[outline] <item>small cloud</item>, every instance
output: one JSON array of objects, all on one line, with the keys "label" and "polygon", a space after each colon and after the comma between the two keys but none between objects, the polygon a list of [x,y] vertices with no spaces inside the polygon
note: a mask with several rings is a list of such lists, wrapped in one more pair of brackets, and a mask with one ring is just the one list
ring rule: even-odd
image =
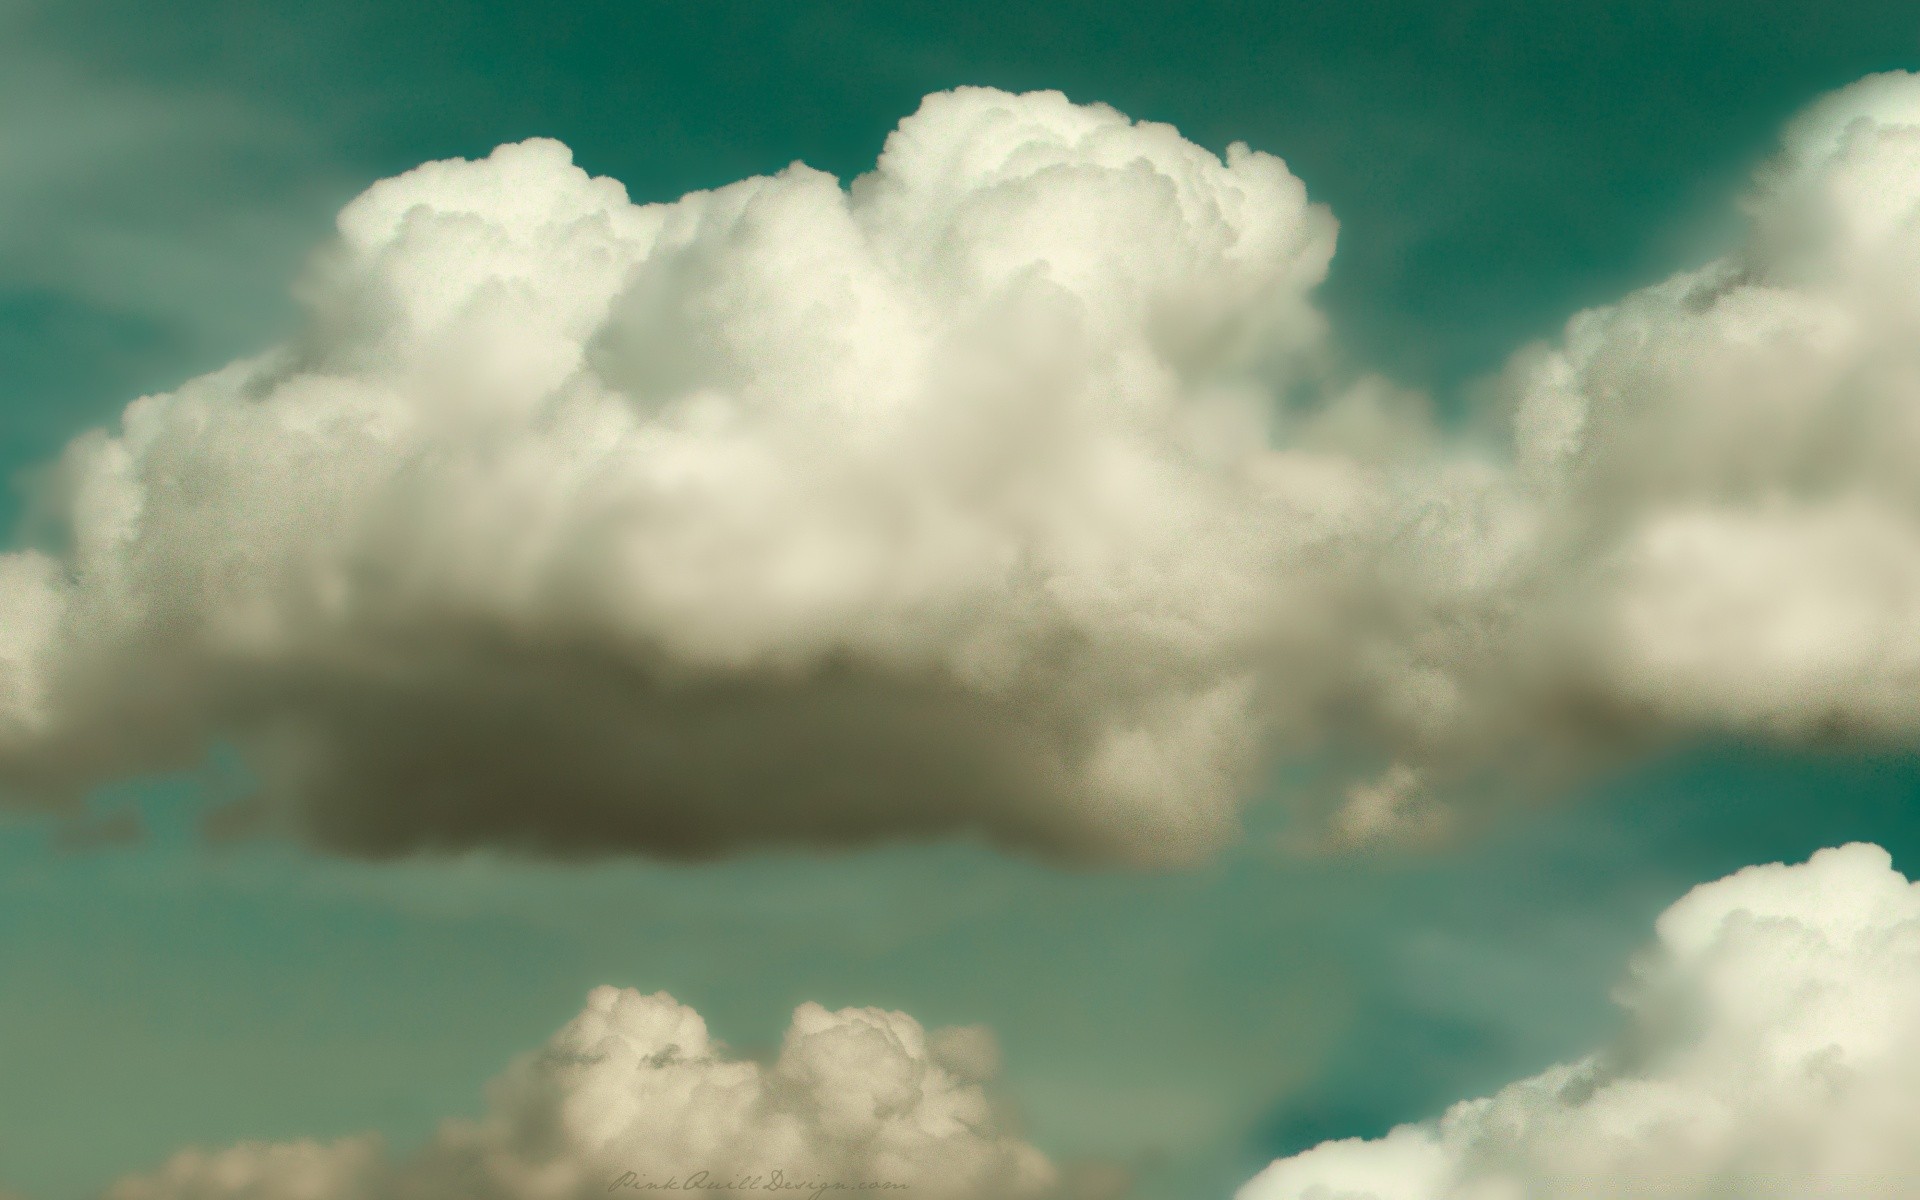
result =
[{"label": "small cloud", "polygon": [[[538,1051],[521,1057],[488,1090],[488,1110],[477,1120],[449,1120],[417,1154],[395,1159],[377,1138],[240,1144],[220,1150],[186,1149],[154,1171],[126,1177],[108,1188],[104,1200],[392,1200],[483,1195],[501,1200],[580,1200],[694,1175],[725,1182],[772,1176],[834,1184],[880,1184],[930,1200],[1074,1200],[1057,1168],[997,1122],[995,1101],[972,1079],[952,1071],[942,1059],[956,1059],[975,1076],[986,1070],[991,1037],[977,1028],[929,1036],[910,1016],[896,1012],[801,1005],[772,1063],[736,1058],[711,1038],[700,1015],[667,997],[603,986],[591,994],[586,1009]],[[731,1190],[774,1190],[763,1184]]]}]

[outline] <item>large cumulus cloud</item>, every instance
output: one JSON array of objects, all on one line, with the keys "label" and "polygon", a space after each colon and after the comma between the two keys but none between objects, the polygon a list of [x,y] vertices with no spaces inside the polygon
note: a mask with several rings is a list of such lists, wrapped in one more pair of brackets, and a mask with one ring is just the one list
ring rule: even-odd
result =
[{"label": "large cumulus cloud", "polygon": [[1323,753],[1357,768],[1321,844],[1444,833],[1446,797],[1501,795],[1632,748],[1701,732],[1912,741],[1920,702],[1920,497],[1908,468],[1920,439],[1920,79],[1874,76],[1811,107],[1755,182],[1745,240],[1725,257],[1575,318],[1555,343],[1523,349],[1493,385],[1483,439],[1435,434],[1415,398],[1345,368],[1309,296],[1328,268],[1334,224],[1277,159],[1236,146],[1223,158],[1107,109],[976,89],[931,96],[850,188],[804,167],[647,207],[574,167],[558,144],[534,141],[386,180],[352,203],[304,287],[308,324],[287,346],[131,406],[118,430],[79,439],[45,488],[47,547],[0,559],[0,776],[15,797],[66,805],[96,782],[237,748],[258,790],[228,818],[360,855],[467,846],[702,855],[768,841],[834,843],[968,831],[1062,855],[1156,863],[1192,861],[1229,839],[1266,753]]},{"label": "large cumulus cloud", "polygon": [[[1261,666],[1331,615],[1327,578],[1378,496],[1366,454],[1271,446],[1269,399],[1321,372],[1321,323],[1305,297],[1326,271],[1335,226],[1277,159],[1236,146],[1222,160],[1161,127],[1049,95],[966,90],[930,97],[851,190],[803,165],[668,204],[637,206],[550,141],[504,146],[482,162],[438,162],[376,185],[350,205],[304,289],[309,323],[291,344],[130,406],[120,428],[75,442],[45,497],[60,544],[0,560],[0,765],[18,793],[59,801],[115,774],[193,762],[210,743],[237,745],[261,791],[251,815],[352,853],[485,843],[563,852],[628,849],[699,855],[757,841],[840,841],[967,829],[1068,853],[1156,861],[1191,859],[1230,835],[1276,695]],[[1382,445],[1358,393],[1348,424],[1300,421],[1321,443]]]},{"label": "large cumulus cloud", "polygon": [[928,1032],[906,1014],[870,1009],[827,1010],[812,1004],[797,1009],[777,1059],[766,1065],[733,1056],[712,1040],[699,1014],[667,997],[607,987],[594,991],[585,1010],[538,1051],[519,1060],[491,1086],[486,1113],[476,1120],[451,1120],[417,1153],[396,1159],[371,1135],[328,1142],[245,1143],[217,1150],[185,1150],[154,1171],[121,1179],[107,1190],[104,1200],[561,1200],[695,1187],[807,1195],[810,1183],[836,1190],[888,1191],[939,1200],[1036,1200],[1061,1194],[1062,1175],[1043,1155],[1010,1133],[983,1085],[998,1069],[992,1037],[976,1027]]},{"label": "large cumulus cloud", "polygon": [[1274,1164],[1237,1194],[1241,1200],[1560,1200],[1602,1196],[1658,1197],[1667,1200],[1799,1200],[1806,1197],[1893,1200],[1920,1192],[1920,899],[1920,888],[1900,875],[1877,846],[1855,845],[1819,853],[1805,864],[1756,867],[1696,889],[1658,918],[1655,941],[1623,989],[1627,1027],[1613,1044],[1587,1058],[1511,1085],[1490,1098],[1459,1103],[1435,1123],[1400,1127],[1381,1140],[1331,1142]]}]

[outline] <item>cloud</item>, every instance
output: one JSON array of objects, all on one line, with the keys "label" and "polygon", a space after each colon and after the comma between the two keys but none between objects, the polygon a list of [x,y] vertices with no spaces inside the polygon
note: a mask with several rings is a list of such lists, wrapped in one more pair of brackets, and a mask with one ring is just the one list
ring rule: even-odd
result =
[{"label": "cloud", "polygon": [[1430,429],[1420,399],[1346,368],[1309,298],[1332,255],[1334,224],[1278,159],[1236,146],[1224,158],[1102,107],[970,88],[932,96],[892,134],[874,170],[848,187],[804,167],[645,207],[541,140],[387,179],[351,203],[303,287],[306,328],[287,345],[130,406],[119,429],[76,440],[43,499],[60,542],[0,560],[0,774],[17,798],[68,809],[94,784],[237,749],[259,791],[225,820],[365,857],[480,846],[558,855],[629,852],[700,858],[758,844],[848,844],[969,832],[1060,857],[1151,864],[1192,863],[1230,840],[1267,755],[1323,755],[1356,765],[1326,796],[1299,798],[1331,846],[1447,833],[1450,803],[1482,803],[1633,750],[1702,732],[1912,741],[1920,680],[1920,495],[1909,483],[1920,310],[1906,285],[1920,261],[1920,80],[1875,76],[1810,108],[1757,179],[1747,240],[1734,254],[1574,318],[1559,341],[1520,352],[1491,391],[1508,421],[1487,445]]},{"label": "cloud", "polygon": [[7,634],[0,648],[0,764],[22,794],[68,798],[111,776],[192,762],[212,743],[238,745],[262,790],[254,818],[358,855],[487,844],[563,854],[628,850],[699,856],[759,842],[845,842],[970,830],[1068,855],[1150,862],[1190,861],[1230,838],[1276,698],[1259,664],[1291,645],[1303,655],[1303,690],[1335,676],[1312,643],[1334,615],[1332,583],[1379,502],[1376,464],[1337,445],[1409,433],[1347,404],[1284,450],[1269,444],[1270,395],[1323,369],[1322,328],[1305,295],[1325,275],[1335,226],[1277,159],[1236,146],[1222,159],[1157,126],[1061,98],[966,89],[929,97],[850,190],[804,165],[663,205],[637,206],[547,140],[502,147],[483,162],[437,162],[376,185],[350,205],[305,287],[308,327],[292,344],[130,406],[120,429],[75,441],[46,500],[67,543],[0,561]]},{"label": "cloud", "polygon": [[1586,1058],[1509,1086],[1490,1098],[1458,1103],[1435,1123],[1399,1127],[1379,1141],[1333,1141],[1276,1163],[1237,1193],[1239,1200],[1487,1200],[1605,1195],[1760,1200],[1843,1195],[1856,1200],[1892,1200],[1920,1190],[1920,1099],[1913,1088],[1920,1052],[1920,888],[1906,881],[1879,847],[1857,844],[1820,852],[1805,864],[1755,867],[1695,889],[1657,919],[1655,940],[1621,991],[1627,1026],[1612,1044]]},{"label": "cloud", "polygon": [[1386,634],[1357,628],[1356,679],[1372,679],[1372,695],[1407,700],[1348,730],[1388,766],[1330,821],[1335,842],[1392,814],[1415,779],[1429,797],[1513,790],[1514,767],[1533,780],[1706,732],[1775,739],[1912,745],[1920,720],[1920,498],[1909,465],[1920,450],[1920,306],[1911,284],[1920,271],[1920,75],[1875,75],[1814,104],[1785,130],[1779,155],[1760,169],[1746,201],[1746,240],[1726,256],[1574,317],[1556,342],[1523,348],[1494,383],[1483,423],[1500,429],[1493,468],[1452,494],[1426,497],[1423,521],[1389,544],[1373,602],[1398,615]]},{"label": "cloud", "polygon": [[931,1200],[1034,1200],[1059,1194],[1062,1176],[1038,1151],[1008,1133],[983,1085],[997,1072],[997,1047],[979,1028],[927,1032],[906,1014],[870,1009],[826,1010],[810,1003],[797,1009],[776,1061],[766,1065],[732,1056],[711,1038],[699,1014],[666,996],[605,987],[593,991],[585,1010],[535,1053],[522,1058],[491,1085],[484,1116],[446,1122],[428,1144],[410,1157],[396,1158],[370,1135],[328,1142],[246,1143],[215,1151],[185,1150],[155,1171],[119,1180],[105,1192],[105,1200],[570,1200],[704,1177],[746,1190],[772,1190],[774,1172],[790,1183],[885,1184]]},{"label": "cloud", "polygon": [[1920,309],[1910,285],[1920,261],[1920,76],[1893,74],[1869,78],[1816,104],[1787,130],[1784,149],[1749,202],[1750,238],[1735,254],[1574,319],[1562,344],[1518,365],[1517,469],[1539,489],[1575,586],[1593,586],[1594,682],[1621,703],[1672,723],[1800,735],[1831,730],[1911,737],[1920,649],[1912,631],[1920,605],[1920,501],[1906,467],[1920,431],[1912,416],[1920,372]]}]

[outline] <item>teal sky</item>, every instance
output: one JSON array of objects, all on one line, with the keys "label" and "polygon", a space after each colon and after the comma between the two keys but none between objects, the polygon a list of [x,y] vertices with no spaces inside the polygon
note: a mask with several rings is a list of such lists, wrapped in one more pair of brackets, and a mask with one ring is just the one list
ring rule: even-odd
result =
[{"label": "teal sky", "polygon": [[[484,860],[366,867],[264,845],[208,851],[191,836],[196,780],[153,781],[98,801],[145,810],[157,829],[147,841],[77,851],[34,823],[0,828],[0,1183],[65,1200],[186,1144],[383,1130],[402,1142],[478,1104],[481,1082],[572,1014],[595,983],[669,990],[742,1048],[770,1044],[798,1001],[900,1007],[929,1023],[986,1023],[996,1030],[1034,1140],[1057,1157],[1123,1158],[1140,1171],[1146,1200],[1222,1195],[1273,1156],[1334,1135],[1373,1134],[1590,1045],[1610,1020],[1605,989],[1655,913],[1696,881],[1852,838],[1881,841],[1908,874],[1920,867],[1919,761],[1788,755],[1725,745],[1694,748],[1551,800],[1504,828],[1422,856],[1295,860],[1275,848],[1277,815],[1256,809],[1247,841],[1212,868],[1162,876],[1069,873],[963,845],[908,847],[834,858],[760,857],[698,868],[632,864],[565,869]],[[129,400],[264,345],[291,321],[290,281],[342,202],[373,180],[427,160],[548,134],[647,201],[804,161],[848,177],[870,164],[885,132],[927,92],[963,83],[1051,89],[1162,121],[1216,150],[1237,139],[1280,155],[1343,223],[1326,302],[1356,356],[1446,398],[1575,310],[1708,256],[1725,238],[1731,198],[1786,116],[1823,90],[1920,59],[1920,16],[1909,3],[1504,3],[923,5],[705,0],[474,4],[0,3],[0,466],[20,477]]]}]

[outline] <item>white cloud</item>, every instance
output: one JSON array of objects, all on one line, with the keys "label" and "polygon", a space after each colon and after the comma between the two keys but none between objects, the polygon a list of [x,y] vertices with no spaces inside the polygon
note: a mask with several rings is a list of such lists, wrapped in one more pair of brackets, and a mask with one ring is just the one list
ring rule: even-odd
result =
[{"label": "white cloud", "polygon": [[[1401,614],[1388,639],[1360,647],[1360,671],[1379,666],[1374,694],[1406,698],[1359,731],[1360,741],[1441,796],[1524,764],[1561,772],[1628,749],[1712,730],[1796,741],[1836,737],[1908,745],[1920,731],[1920,503],[1911,465],[1920,451],[1920,79],[1920,75],[1876,75],[1815,104],[1786,130],[1780,155],[1756,175],[1746,241],[1728,256],[1572,318],[1559,341],[1517,353],[1497,386],[1501,409],[1512,413],[1510,457],[1449,496],[1427,500],[1427,519],[1381,558],[1383,603]],[[1374,788],[1333,822],[1360,820],[1397,792]]]},{"label": "white cloud", "polygon": [[329,1142],[245,1143],[217,1151],[186,1150],[153,1172],[125,1178],[108,1188],[105,1200],[579,1200],[701,1178],[747,1191],[776,1191],[774,1179],[832,1185],[877,1184],[929,1200],[1034,1200],[1059,1193],[1061,1175],[1039,1152],[1010,1134],[982,1084],[997,1072],[997,1048],[979,1028],[927,1033],[907,1015],[868,1008],[828,1012],[811,1003],[797,1009],[777,1059],[768,1065],[734,1057],[711,1039],[700,1015],[669,998],[607,987],[594,991],[585,1010],[536,1053],[523,1057],[490,1087],[486,1113],[476,1120],[450,1120],[421,1151],[397,1160],[372,1136]]},{"label": "white cloud", "polygon": [[1894,1200],[1920,1192],[1920,951],[1920,888],[1900,875],[1880,848],[1858,844],[1821,852],[1805,864],[1756,867],[1695,889],[1658,918],[1655,941],[1621,992],[1627,1027],[1611,1045],[1586,1058],[1509,1086],[1490,1098],[1459,1103],[1436,1123],[1400,1127],[1381,1140],[1332,1142],[1276,1163],[1239,1192],[1239,1200],[1549,1200],[1609,1195],[1692,1200],[1803,1200],[1807,1197]]},{"label": "white cloud", "polygon": [[1160,127],[1060,98],[971,89],[929,97],[852,190],[802,166],[665,205],[633,206],[615,181],[587,177],[553,141],[503,147],[483,162],[437,162],[372,187],[339,216],[340,236],[305,285],[310,324],[294,344],[130,406],[120,431],[75,442],[53,499],[72,536],[59,560],[20,554],[4,562],[6,772],[43,795],[194,757],[213,739],[237,741],[265,790],[261,812],[339,850],[375,854],[481,842],[541,850],[705,854],[759,841],[843,841],[980,828],[1003,842],[1132,861],[1187,861],[1231,836],[1272,697],[1260,668],[1283,624],[1302,658],[1301,696],[1334,678],[1315,635],[1336,620],[1330,585],[1381,505],[1377,467],[1347,450],[1393,422],[1304,423],[1296,449],[1269,447],[1270,392],[1317,370],[1322,324],[1304,298],[1326,271],[1335,226],[1277,159],[1235,146],[1223,161]]},{"label": "white cloud", "polygon": [[1751,236],[1735,254],[1574,318],[1557,344],[1526,349],[1503,376],[1511,444],[1482,452],[1432,436],[1418,398],[1340,375],[1308,295],[1327,269],[1334,224],[1277,159],[1236,147],[1222,160],[1161,127],[1060,98],[969,89],[929,97],[851,188],[804,167],[647,207],[538,140],[380,182],[352,204],[304,288],[308,325],[288,346],[131,406],[119,431],[76,441],[48,503],[71,533],[60,553],[0,561],[0,776],[42,802],[236,744],[261,788],[247,819],[369,856],[477,845],[560,854],[624,851],[702,856],[758,843],[840,843],[978,831],[1003,844],[1140,864],[1192,862],[1231,838],[1264,754],[1333,753],[1377,780],[1319,798],[1334,844],[1452,829],[1444,803],[1701,730],[1913,740],[1920,702],[1920,492],[1910,483],[1920,408],[1920,78],[1889,74],[1828,97],[1793,125],[1750,199]]},{"label": "white cloud", "polygon": [[1560,560],[1578,563],[1561,587],[1588,588],[1593,686],[1661,722],[1799,735],[1835,731],[1912,737],[1920,677],[1920,499],[1909,466],[1920,439],[1920,301],[1911,284],[1920,268],[1920,76],[1877,75],[1818,103],[1788,129],[1783,156],[1760,175],[1748,244],[1731,256],[1573,320],[1563,344],[1519,367],[1518,461],[1559,530]]}]

